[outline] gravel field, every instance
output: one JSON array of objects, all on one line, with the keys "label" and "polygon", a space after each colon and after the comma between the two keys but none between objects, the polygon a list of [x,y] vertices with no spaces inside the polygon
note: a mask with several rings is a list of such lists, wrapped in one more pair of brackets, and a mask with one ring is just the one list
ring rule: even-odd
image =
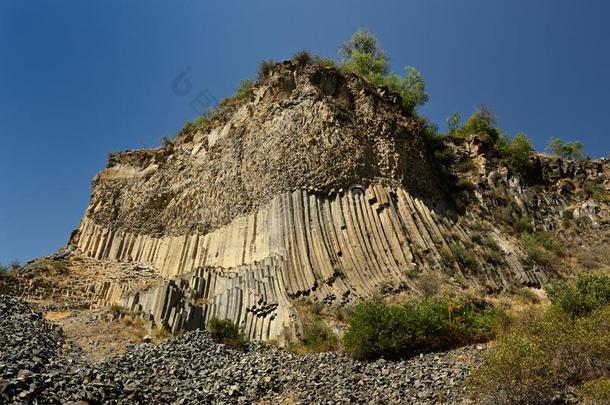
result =
[{"label": "gravel field", "polygon": [[205,331],[194,331],[156,345],[142,343],[129,347],[126,353],[97,364],[89,364],[83,360],[77,347],[65,342],[59,329],[46,321],[27,304],[13,297],[0,296],[0,403],[65,404],[144,404],[269,403],[305,403],[328,404],[351,403],[464,403],[463,382],[471,365],[480,360],[481,347],[467,347],[443,353],[423,354],[404,361],[385,361],[363,362],[354,360],[340,352],[298,356],[253,342],[247,351],[236,351],[213,341]]}]

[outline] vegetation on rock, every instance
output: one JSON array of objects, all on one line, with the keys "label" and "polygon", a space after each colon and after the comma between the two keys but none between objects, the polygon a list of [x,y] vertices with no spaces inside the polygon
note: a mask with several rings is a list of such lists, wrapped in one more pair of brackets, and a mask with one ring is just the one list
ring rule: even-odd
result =
[{"label": "vegetation on rock", "polygon": [[243,348],[246,342],[245,336],[243,335],[238,326],[228,319],[213,318],[208,321],[207,328],[208,331],[212,337],[216,342],[221,343],[234,348]]},{"label": "vegetation on rock", "polygon": [[399,94],[402,99],[403,106],[407,112],[414,113],[416,108],[424,104],[429,100],[425,90],[425,83],[420,73],[413,66],[407,66],[403,77],[390,71],[389,61],[384,50],[380,48],[377,38],[366,30],[360,30],[352,35],[351,39],[340,46],[340,53],[343,60],[342,68],[346,70],[357,74],[374,84],[387,86],[391,90]]},{"label": "vegetation on rock", "polygon": [[547,147],[550,152],[562,158],[572,160],[583,160],[587,158],[587,157],[584,151],[584,146],[581,142],[577,141],[573,142],[565,142],[557,138],[551,138]]},{"label": "vegetation on rock", "polygon": [[584,397],[601,398],[608,395],[606,380],[610,377],[610,282],[608,275],[583,275],[574,282],[562,284],[548,291],[552,304],[548,310],[538,318],[514,327],[510,332],[500,338],[496,347],[486,357],[482,365],[469,379],[469,385],[475,399],[487,403],[521,403],[542,404],[549,403],[569,386],[582,386],[581,392]]}]

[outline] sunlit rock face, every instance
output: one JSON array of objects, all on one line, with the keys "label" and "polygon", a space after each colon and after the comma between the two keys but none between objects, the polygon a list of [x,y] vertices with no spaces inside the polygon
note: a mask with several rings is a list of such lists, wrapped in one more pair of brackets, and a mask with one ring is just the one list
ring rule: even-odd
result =
[{"label": "sunlit rock face", "polygon": [[[143,263],[154,268],[167,281],[140,291],[118,284],[95,284],[90,290],[102,303],[118,303],[145,313],[150,320],[174,331],[201,327],[212,317],[228,318],[241,325],[249,337],[262,340],[287,338],[298,332],[299,318],[293,304],[298,299],[321,301],[329,305],[345,305],[383,293],[418,290],[418,276],[423,272],[439,273],[454,288],[480,287],[495,290],[517,283],[537,286],[548,278],[547,270],[528,264],[515,236],[505,232],[498,222],[498,210],[509,205],[513,215],[527,216],[539,229],[556,229],[570,206],[570,215],[589,218],[592,227],[608,220],[608,205],[594,202],[578,193],[588,183],[608,188],[610,165],[601,161],[577,164],[544,157],[535,157],[536,184],[531,186],[509,172],[478,138],[445,140],[457,159],[473,161],[468,172],[453,171],[454,181],[467,179],[472,185],[470,206],[455,213],[451,208],[451,188],[427,145],[421,120],[403,113],[399,98],[385,88],[372,86],[356,76],[342,74],[334,69],[283,62],[252,90],[249,97],[205,131],[195,129],[181,133],[171,144],[157,149],[129,151],[111,155],[108,166],[94,178],[91,201],[78,230],[72,235],[69,246],[82,255],[110,263]],[[472,237],[482,234],[495,245],[502,260],[490,260]],[[466,264],[456,254],[468,250],[473,258]]]}]

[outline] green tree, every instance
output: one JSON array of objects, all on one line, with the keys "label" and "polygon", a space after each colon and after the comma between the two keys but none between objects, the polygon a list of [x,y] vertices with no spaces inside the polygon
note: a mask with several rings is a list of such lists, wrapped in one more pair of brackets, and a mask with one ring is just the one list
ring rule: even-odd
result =
[{"label": "green tree", "polygon": [[374,84],[384,85],[401,96],[405,110],[413,114],[415,109],[428,101],[428,97],[425,91],[425,82],[419,72],[413,67],[407,66],[403,77],[390,71],[389,62],[384,50],[380,48],[376,36],[365,30],[360,30],[353,34],[350,40],[341,45],[339,49],[344,68],[358,74]]},{"label": "green tree", "polygon": [[377,38],[369,32],[361,29],[354,33],[349,41],[342,44],[339,49],[345,67],[361,75],[372,82],[379,84],[383,83],[384,78],[389,72],[389,62],[383,49],[379,48]]},{"label": "green tree", "polygon": [[494,144],[500,139],[501,135],[500,130],[496,127],[497,123],[497,119],[488,107],[484,106],[480,106],[468,119],[458,133],[464,136],[477,135],[487,135]]},{"label": "green tree", "polygon": [[447,118],[448,130],[449,135],[453,135],[457,134],[460,128],[460,120],[461,118],[459,113],[455,112],[454,114]]},{"label": "green tree", "polygon": [[578,141],[572,142],[565,142],[560,139],[556,138],[551,138],[548,144],[547,149],[555,155],[565,159],[574,160],[583,160],[587,158],[587,156],[584,151],[584,147],[582,143]]},{"label": "green tree", "polygon": [[503,143],[500,147],[500,151],[502,154],[507,165],[524,177],[527,177],[532,167],[532,162],[530,158],[534,150],[527,136],[523,133],[519,133],[509,142]]}]

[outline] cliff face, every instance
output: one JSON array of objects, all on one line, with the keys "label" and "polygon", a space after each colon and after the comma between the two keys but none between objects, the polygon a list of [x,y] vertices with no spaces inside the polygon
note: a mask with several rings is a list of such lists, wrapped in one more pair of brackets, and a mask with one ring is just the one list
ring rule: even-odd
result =
[{"label": "cliff face", "polygon": [[323,69],[286,63],[279,66],[266,81],[255,89],[237,111],[209,132],[196,132],[180,138],[170,146],[153,150],[131,151],[112,155],[108,167],[96,176],[93,185],[93,195],[86,216],[98,224],[114,230],[157,236],[185,234],[191,232],[205,234],[229,223],[236,218],[260,208],[280,193],[304,188],[318,193],[331,194],[355,184],[367,185],[374,183],[402,186],[411,191],[437,197],[433,173],[418,120],[402,115],[396,100],[354,76],[343,76],[333,69]]},{"label": "cliff face", "polygon": [[514,284],[538,285],[548,279],[550,270],[528,262],[516,236],[507,232],[501,223],[526,216],[537,230],[559,230],[566,214],[590,227],[607,225],[609,210],[606,202],[595,202],[583,191],[588,184],[609,189],[610,167],[607,162],[587,162],[578,164],[540,156],[535,158],[536,184],[526,186],[520,177],[510,173],[478,138],[446,140],[447,145],[468,170],[454,170],[459,180],[471,182],[471,203],[464,212],[449,214],[449,188],[426,145],[420,120],[402,114],[399,100],[386,89],[374,87],[355,76],[341,74],[334,69],[283,62],[251,92],[247,100],[208,131],[196,130],[178,137],[171,145],[153,150],[130,151],[112,155],[108,167],[95,176],[90,206],[69,244],[75,252],[104,263],[145,263],[167,280],[138,291],[127,285],[109,282],[93,284],[86,291],[102,303],[118,303],[147,314],[150,320],[173,330],[200,328],[211,317],[229,318],[240,324],[252,339],[281,339],[298,331],[299,320],[293,304],[298,297],[340,306],[384,292],[420,291],[419,277],[424,273],[440,274],[454,289],[476,285],[493,291]]}]

